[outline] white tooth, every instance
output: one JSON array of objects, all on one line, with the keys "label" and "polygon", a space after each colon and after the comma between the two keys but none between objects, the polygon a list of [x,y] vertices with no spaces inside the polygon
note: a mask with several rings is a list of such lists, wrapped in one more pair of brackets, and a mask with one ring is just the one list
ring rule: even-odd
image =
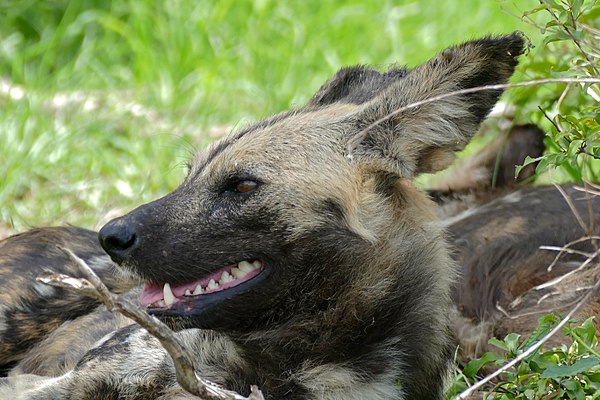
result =
[{"label": "white tooth", "polygon": [[238,267],[241,271],[246,273],[254,270],[254,268],[252,264],[247,261],[242,261],[238,263]]},{"label": "white tooth", "polygon": [[238,268],[233,268],[231,271],[231,275],[236,279],[240,279],[244,277],[247,274]]},{"label": "white tooth", "polygon": [[192,291],[191,293],[190,289],[186,289],[184,295],[187,296],[192,296]]},{"label": "white tooth", "polygon": [[169,306],[173,304],[175,300],[175,297],[172,291],[169,283],[165,283],[164,287],[163,288],[163,292],[164,300],[165,304]]},{"label": "white tooth", "polygon": [[163,300],[159,300],[156,304],[160,307],[165,307],[166,305],[165,301]]},{"label": "white tooth", "polygon": [[260,269],[262,266],[262,262],[258,260],[255,260],[252,264],[255,270],[256,269]]},{"label": "white tooth", "polygon": [[211,279],[208,284],[207,287],[207,289],[215,289],[219,287],[219,285],[213,280],[215,279]]},{"label": "white tooth", "polygon": [[219,283],[222,284],[229,282],[233,280],[232,276],[226,271],[225,270],[222,274],[221,279],[220,277]]},{"label": "white tooth", "polygon": [[197,295],[202,294],[203,291],[201,286],[202,285],[198,284],[195,289],[193,293],[193,295]]}]

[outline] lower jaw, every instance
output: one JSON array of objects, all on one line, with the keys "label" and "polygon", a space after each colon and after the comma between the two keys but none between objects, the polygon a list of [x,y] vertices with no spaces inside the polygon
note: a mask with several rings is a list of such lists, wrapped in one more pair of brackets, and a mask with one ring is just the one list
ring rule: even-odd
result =
[{"label": "lower jaw", "polygon": [[240,325],[246,316],[244,311],[260,297],[264,295],[260,289],[269,275],[269,269],[265,268],[262,272],[248,281],[228,289],[209,294],[186,298],[182,298],[168,308],[158,308],[148,307],[146,311],[162,320],[174,330],[191,328],[216,329],[220,327]]}]

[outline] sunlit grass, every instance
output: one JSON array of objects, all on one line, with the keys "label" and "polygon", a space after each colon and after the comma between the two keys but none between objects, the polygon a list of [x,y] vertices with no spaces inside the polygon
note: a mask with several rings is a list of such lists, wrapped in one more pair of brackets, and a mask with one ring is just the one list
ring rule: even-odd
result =
[{"label": "sunlit grass", "polygon": [[[384,67],[392,63],[414,65],[427,59],[443,47],[489,33],[504,33],[519,29],[534,34],[526,25],[501,10],[501,6],[519,13],[512,2],[448,1],[325,2],[313,0],[300,2],[223,0],[219,1],[54,1],[12,0],[0,4],[0,73],[3,80],[0,92],[0,223],[19,230],[36,225],[72,224],[95,227],[104,222],[110,209],[126,210],[174,189],[186,171],[182,165],[194,150],[213,140],[208,133],[212,126],[239,125],[303,103],[341,66],[362,63]],[[523,10],[536,3],[528,0],[518,2]]]}]

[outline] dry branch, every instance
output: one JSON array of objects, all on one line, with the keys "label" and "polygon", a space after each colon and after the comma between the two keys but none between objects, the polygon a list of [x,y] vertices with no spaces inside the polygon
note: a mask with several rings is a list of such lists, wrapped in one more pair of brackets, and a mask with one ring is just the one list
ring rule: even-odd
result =
[{"label": "dry branch", "polygon": [[214,383],[199,377],[194,368],[192,359],[187,350],[177,337],[173,331],[155,317],[149,315],[139,306],[132,303],[124,297],[113,294],[87,264],[70,250],[62,247],[58,247],[78,266],[85,278],[76,278],[61,274],[50,274],[39,277],[38,281],[51,285],[77,290],[86,295],[95,297],[106,306],[108,310],[118,312],[133,320],[145,329],[153,336],[158,339],[163,347],[172,358],[176,371],[177,380],[181,387],[190,393],[204,399],[211,400],[264,400],[264,396],[256,386],[252,386],[250,396],[245,397],[235,392],[225,389]]}]

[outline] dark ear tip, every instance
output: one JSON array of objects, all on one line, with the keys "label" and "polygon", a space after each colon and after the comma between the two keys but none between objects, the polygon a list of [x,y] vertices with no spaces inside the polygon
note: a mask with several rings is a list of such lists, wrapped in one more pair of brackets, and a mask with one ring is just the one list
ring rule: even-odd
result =
[{"label": "dark ear tip", "polygon": [[525,53],[528,53],[531,48],[533,48],[533,45],[530,39],[521,31],[516,31],[506,37],[507,41],[507,46],[511,55],[515,58]]},{"label": "dark ear tip", "polygon": [[489,36],[482,39],[479,43],[483,44],[494,58],[499,57],[503,59],[507,56],[510,58],[515,59],[524,53],[528,49],[531,47],[531,42],[522,31],[516,31],[508,35]]},{"label": "dark ear tip", "polygon": [[484,58],[496,71],[495,75],[502,78],[500,80],[507,79],[514,71],[514,69],[518,63],[518,58],[532,47],[531,42],[527,36],[522,31],[516,31],[507,35],[494,35],[483,38],[474,42],[475,46],[481,51]]}]

